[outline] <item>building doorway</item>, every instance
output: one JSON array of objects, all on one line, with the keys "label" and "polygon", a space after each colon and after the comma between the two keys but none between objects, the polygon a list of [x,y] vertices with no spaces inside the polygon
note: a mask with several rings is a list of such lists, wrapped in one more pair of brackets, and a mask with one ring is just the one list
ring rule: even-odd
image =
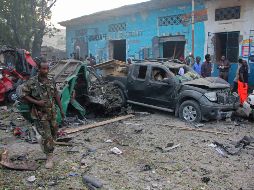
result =
[{"label": "building doorway", "polygon": [[238,62],[239,50],[239,32],[237,31],[235,32],[227,32],[217,33],[215,34],[215,38],[216,46],[215,44],[216,54],[216,61],[219,61],[222,55],[223,55],[232,63],[236,63]]},{"label": "building doorway", "polygon": [[113,40],[109,42],[109,58],[111,59],[115,59],[121,61],[126,61],[126,40]]},{"label": "building doorway", "polygon": [[184,57],[185,42],[183,41],[166,41],[168,42],[163,42],[163,58],[167,58],[178,59],[181,57]]}]

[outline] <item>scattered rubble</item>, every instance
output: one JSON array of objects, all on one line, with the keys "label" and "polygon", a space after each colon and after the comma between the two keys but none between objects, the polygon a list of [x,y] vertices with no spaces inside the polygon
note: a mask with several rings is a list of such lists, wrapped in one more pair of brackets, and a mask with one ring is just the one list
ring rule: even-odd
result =
[{"label": "scattered rubble", "polygon": [[36,177],[35,176],[31,176],[27,178],[27,181],[31,183],[33,183],[36,179]]},{"label": "scattered rubble", "polygon": [[[51,171],[45,170],[44,167],[38,167],[34,170],[22,171],[8,167],[1,164],[0,170],[1,186],[11,189],[69,189],[74,187],[78,189],[128,189],[203,189],[247,189],[252,186],[253,172],[253,157],[254,153],[252,136],[254,132],[253,124],[246,120],[239,122],[241,126],[235,126],[234,121],[205,122],[203,127],[198,127],[182,122],[173,116],[160,112],[144,116],[142,114],[122,116],[111,119],[103,118],[97,118],[89,120],[78,126],[67,128],[61,128],[61,134],[55,143],[64,143],[66,146],[57,146],[54,159],[57,166]],[[29,124],[22,120],[17,120],[21,116],[7,108],[0,116],[1,122],[6,129],[0,131],[0,150],[9,149],[8,163],[21,165],[30,160],[38,166],[45,165],[45,156],[41,151],[38,143],[30,144],[25,139],[13,135],[14,127],[31,128]],[[95,182],[104,185],[98,188],[94,182],[84,180],[85,176],[94,176]],[[109,153],[112,147],[121,152],[120,156]],[[35,175],[35,180],[30,182],[26,179]],[[214,148],[206,146],[213,143]],[[238,154],[230,155],[240,149]],[[1,161],[5,163],[6,157]],[[217,153],[216,147],[221,152]],[[235,175],[236,170],[238,175]]]},{"label": "scattered rubble", "polygon": [[120,155],[123,153],[119,148],[115,147],[111,149],[110,148],[110,152],[115,154]]},{"label": "scattered rubble", "polygon": [[96,188],[101,188],[103,185],[103,183],[97,179],[96,178],[85,175],[83,177],[83,183],[88,184],[86,185],[92,186]]}]

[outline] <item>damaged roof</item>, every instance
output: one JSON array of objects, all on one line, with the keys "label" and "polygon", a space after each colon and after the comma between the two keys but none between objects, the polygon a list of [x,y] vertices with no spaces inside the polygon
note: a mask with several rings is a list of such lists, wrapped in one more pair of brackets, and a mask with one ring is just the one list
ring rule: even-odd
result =
[{"label": "damaged roof", "polygon": [[83,16],[69,20],[61,22],[58,23],[63,26],[67,26],[85,24],[90,24],[99,21],[111,19],[121,16],[131,15],[140,12],[149,11],[151,10],[163,8],[171,6],[180,5],[187,2],[191,3],[191,0],[183,0],[179,1],[171,0],[151,0],[147,2],[138,3],[138,4],[127,5],[117,8],[109,10],[98,12],[88,15]]}]

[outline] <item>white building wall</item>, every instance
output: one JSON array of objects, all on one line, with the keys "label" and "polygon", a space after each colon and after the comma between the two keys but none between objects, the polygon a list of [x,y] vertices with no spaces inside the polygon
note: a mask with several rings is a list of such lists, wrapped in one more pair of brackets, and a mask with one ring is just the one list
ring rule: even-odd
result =
[{"label": "white building wall", "polygon": [[[206,0],[205,5],[207,7],[208,11],[208,21],[205,21],[205,30],[206,36],[205,41],[204,52],[207,52],[207,44],[209,47],[210,41],[210,37],[208,37],[208,33],[230,32],[233,31],[240,31],[240,37],[241,41],[239,42],[240,46],[242,40],[246,40],[249,39],[250,31],[250,30],[254,30],[254,0]],[[215,10],[221,8],[233,7],[235,6],[241,6],[241,14],[240,19],[236,19],[219,21],[215,21]],[[239,56],[241,53],[241,47],[239,47]],[[212,47],[208,49],[211,51]],[[210,53],[209,50],[208,53]]]}]

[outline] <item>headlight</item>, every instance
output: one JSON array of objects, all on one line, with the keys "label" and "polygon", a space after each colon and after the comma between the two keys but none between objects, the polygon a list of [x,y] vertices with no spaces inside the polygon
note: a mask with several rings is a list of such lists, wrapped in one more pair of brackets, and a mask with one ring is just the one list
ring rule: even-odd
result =
[{"label": "headlight", "polygon": [[210,93],[206,93],[204,94],[207,99],[213,102],[217,101],[217,97],[216,92],[208,92]]}]

